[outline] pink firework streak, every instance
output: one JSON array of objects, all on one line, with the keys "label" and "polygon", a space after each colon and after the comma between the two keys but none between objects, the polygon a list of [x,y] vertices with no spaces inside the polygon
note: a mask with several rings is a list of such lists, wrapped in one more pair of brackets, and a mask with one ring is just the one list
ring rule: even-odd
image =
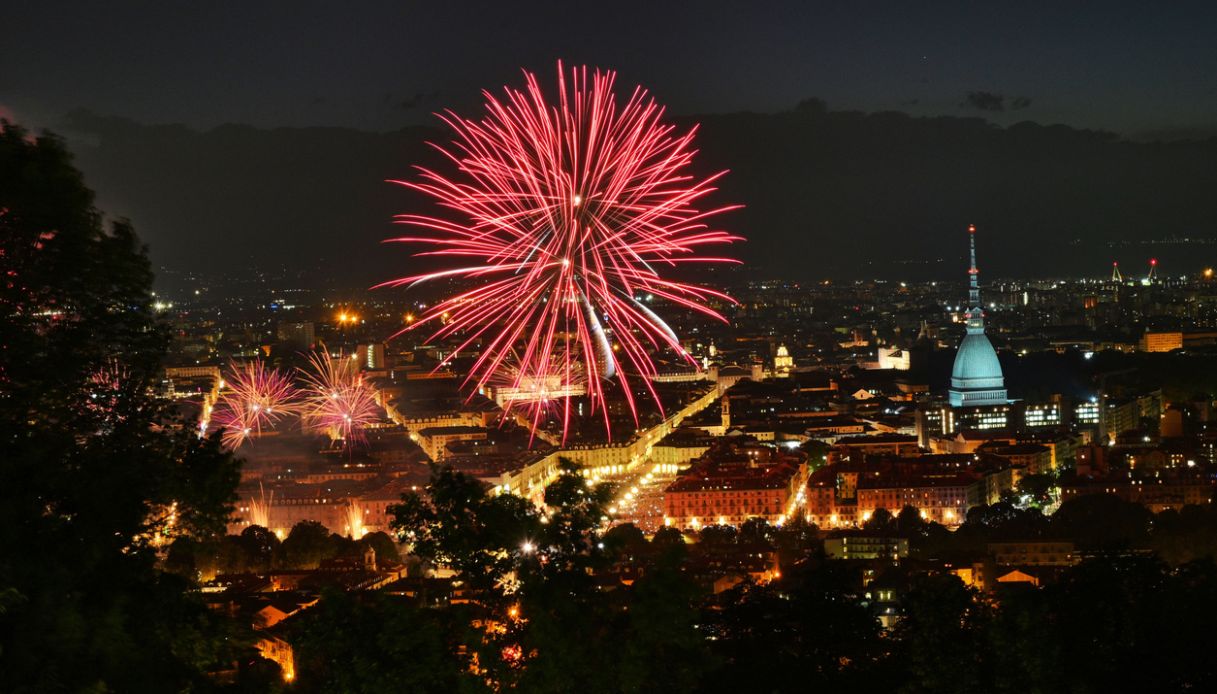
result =
[{"label": "pink firework streak", "polygon": [[[699,181],[685,171],[692,158],[694,129],[682,135],[660,122],[664,110],[640,87],[622,101],[614,93],[615,73],[576,67],[567,74],[559,63],[557,104],[548,103],[535,75],[525,72],[525,91],[507,88],[500,100],[486,91],[486,116],[475,122],[448,112],[440,117],[457,133],[450,147],[436,146],[457,170],[452,177],[420,167],[420,181],[396,182],[426,194],[453,213],[451,218],[398,214],[398,222],[422,229],[423,234],[389,239],[432,246],[418,255],[459,259],[459,266],[388,282],[378,286],[406,286],[441,278],[464,278],[478,285],[432,306],[408,331],[440,319],[431,340],[460,335],[459,352],[477,344],[479,354],[466,381],[480,387],[508,373],[522,392],[546,383],[549,393],[585,389],[594,410],[598,405],[609,428],[605,383],[616,376],[636,421],[637,409],[629,378],[640,378],[655,401],[653,352],[668,347],[694,363],[669,325],[636,298],[644,293],[719,320],[725,320],[706,302],[733,299],[719,291],[663,278],[659,270],[681,263],[717,263],[738,261],[701,255],[701,248],[742,239],[707,226],[707,218],[738,206],[700,210],[697,205],[724,172]],[[528,406],[535,425],[545,409],[540,402]]]},{"label": "pink firework streak", "polygon": [[225,378],[227,388],[211,415],[212,424],[223,430],[223,442],[229,449],[235,449],[251,436],[260,433],[265,428],[273,428],[283,418],[300,412],[302,398],[288,376],[273,368],[267,368],[262,361],[252,361],[240,365],[232,363]]},{"label": "pink firework streak", "polygon": [[306,385],[306,399],[303,419],[315,430],[327,432],[333,439],[341,439],[348,448],[364,441],[364,428],[380,419],[380,412],[372,388],[364,382],[356,361],[352,359],[331,359],[326,352],[317,352],[310,356],[310,369],[302,372]]}]

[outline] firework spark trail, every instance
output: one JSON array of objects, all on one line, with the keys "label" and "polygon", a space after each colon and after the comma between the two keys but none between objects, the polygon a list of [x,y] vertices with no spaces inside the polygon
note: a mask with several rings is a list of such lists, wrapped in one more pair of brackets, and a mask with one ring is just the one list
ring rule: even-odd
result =
[{"label": "firework spark trail", "polygon": [[359,540],[366,536],[368,532],[365,523],[365,516],[366,510],[361,508],[355,498],[348,498],[347,505],[344,514],[346,522],[346,527],[347,535],[352,539]]},{"label": "firework spark trail", "polygon": [[[722,173],[698,180],[684,171],[692,160],[694,129],[682,135],[660,121],[664,110],[640,87],[622,102],[613,92],[615,73],[575,68],[568,73],[558,64],[558,104],[548,102],[534,74],[525,73],[525,90],[506,88],[501,99],[485,91],[486,114],[480,121],[465,119],[449,111],[441,117],[456,133],[450,146],[435,146],[459,172],[452,177],[421,167],[418,181],[393,181],[428,195],[455,215],[452,219],[413,214],[398,215],[398,222],[423,230],[421,234],[389,240],[430,245],[417,255],[458,258],[459,266],[391,281],[378,286],[409,286],[440,278],[463,278],[479,284],[432,306],[408,331],[445,317],[430,339],[460,338],[456,353],[476,345],[480,352],[465,383],[482,387],[502,373],[512,373],[517,390],[557,382],[560,390],[581,385],[609,427],[604,381],[616,377],[637,420],[631,379],[638,378],[659,404],[650,379],[657,373],[651,353],[670,348],[695,365],[668,324],[635,298],[648,293],[676,306],[723,320],[707,303],[731,298],[713,289],[662,279],[658,269],[682,263],[723,263],[733,259],[700,255],[703,246],[729,243],[740,238],[708,227],[707,218],[734,207],[699,210],[697,206]],[[536,425],[545,408],[535,407],[530,410]]]},{"label": "firework spark trail", "polygon": [[87,389],[85,407],[109,426],[123,420],[120,412],[120,403],[129,390],[130,372],[117,358],[110,358],[90,374]]},{"label": "firework spark trail", "polygon": [[323,350],[310,355],[310,369],[302,371],[306,394],[303,421],[316,430],[328,433],[332,438],[342,440],[346,446],[350,447],[363,441],[365,428],[378,420],[380,414],[373,389],[363,380],[356,361],[351,359],[333,359]]},{"label": "firework spark trail", "polygon": [[249,521],[251,525],[255,525],[270,529],[270,510],[273,503],[274,492],[272,491],[268,497],[261,483],[259,483],[259,498],[255,499],[251,497],[249,501]]},{"label": "firework spark trail", "polygon": [[299,393],[289,376],[273,368],[268,368],[262,361],[252,361],[241,364],[231,363],[225,381],[227,388],[210,415],[212,424],[223,431],[223,442],[226,447],[235,449],[251,436],[278,424],[280,420],[290,415],[299,414],[302,403]]}]

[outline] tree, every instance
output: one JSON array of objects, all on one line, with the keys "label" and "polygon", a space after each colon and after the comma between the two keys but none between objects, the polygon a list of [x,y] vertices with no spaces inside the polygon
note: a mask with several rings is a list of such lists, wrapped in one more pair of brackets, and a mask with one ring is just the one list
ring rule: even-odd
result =
[{"label": "tree", "polygon": [[1056,483],[1055,477],[1050,474],[1027,474],[1020,479],[1017,489],[1018,496],[1026,498],[1028,505],[1039,508],[1052,504],[1052,491]]},{"label": "tree", "polygon": [[615,557],[628,557],[646,550],[648,544],[646,537],[642,530],[632,523],[626,523],[614,526],[604,533],[601,540],[605,546],[606,553]]},{"label": "tree", "polygon": [[302,615],[299,623],[293,625],[288,636],[294,650],[297,673],[293,688],[305,692],[457,692],[462,685],[471,689],[481,689],[451,647],[450,626],[434,611],[412,606],[401,599],[378,593],[367,593],[357,597],[338,591],[324,593],[319,604]]},{"label": "tree", "polygon": [[902,599],[903,615],[896,628],[896,637],[900,644],[899,659],[907,669],[908,678],[901,690],[908,692],[970,692],[983,690],[985,679],[982,664],[985,660],[983,632],[987,615],[982,605],[975,601],[971,592],[955,576],[945,574],[916,576]]},{"label": "tree", "polygon": [[384,532],[378,531],[364,536],[358,543],[359,547],[370,547],[375,551],[378,562],[386,561],[399,562],[401,558],[396,544],[390,536]]},{"label": "tree", "polygon": [[257,572],[266,572],[271,569],[274,558],[280,547],[281,543],[276,535],[268,529],[261,526],[251,525],[242,531],[240,535],[240,543],[250,569]]},{"label": "tree", "polygon": [[[740,525],[738,535],[738,541],[742,543],[756,543],[767,544],[773,541],[777,530],[763,518],[750,518]],[[795,527],[801,524],[805,526],[806,522],[803,516],[797,514],[786,524]]]},{"label": "tree", "polygon": [[921,513],[916,507],[909,505],[902,508],[895,518],[895,530],[903,536],[911,538],[923,535],[925,531],[927,524],[926,520],[922,517]]},{"label": "tree", "polygon": [[322,561],[337,556],[339,552],[339,545],[325,526],[316,521],[301,521],[294,526],[281,544],[280,563],[283,567],[291,569],[307,569],[316,568]]},{"label": "tree", "polygon": [[779,581],[766,585],[742,584],[726,594],[726,599],[703,612],[702,633],[713,637],[712,644],[721,664],[703,678],[701,691],[715,692],[860,691],[892,691],[880,659],[887,645],[880,638],[879,623],[852,595],[862,582],[858,567],[839,562],[806,562],[788,569]]},{"label": "tree", "polygon": [[884,508],[878,508],[872,512],[871,516],[865,520],[862,527],[868,531],[883,533],[890,533],[894,528],[894,519],[890,511]]},{"label": "tree", "polygon": [[1112,494],[1085,494],[1066,501],[1051,517],[1051,526],[1054,532],[1073,540],[1081,547],[1089,549],[1119,549],[1148,545],[1153,514],[1141,504],[1125,501]]},{"label": "tree", "polygon": [[446,467],[434,466],[429,486],[421,492],[403,494],[401,503],[389,507],[388,513],[394,517],[390,527],[398,537],[411,546],[411,552],[431,564],[450,566],[476,589],[488,590],[501,583],[516,567],[522,554],[536,546],[531,543],[539,533],[540,518],[530,501],[508,493],[489,497],[480,481]]},{"label": "tree", "polygon": [[699,542],[707,547],[714,547],[734,544],[738,534],[735,527],[730,525],[707,525],[700,530],[699,535]]},{"label": "tree", "polygon": [[[0,691],[103,689],[125,691],[183,689],[231,655],[231,641],[201,603],[187,594],[189,580],[157,570],[157,549],[180,536],[208,537],[222,531],[230,512],[240,468],[215,439],[199,440],[194,423],[182,420],[149,392],[159,379],[167,338],[152,309],[150,264],[131,226],[123,220],[106,226],[62,142],[51,136],[33,137],[15,125],[0,120],[0,450],[0,593],[14,596],[0,620]],[[46,663],[74,663],[74,667],[47,667]]]}]

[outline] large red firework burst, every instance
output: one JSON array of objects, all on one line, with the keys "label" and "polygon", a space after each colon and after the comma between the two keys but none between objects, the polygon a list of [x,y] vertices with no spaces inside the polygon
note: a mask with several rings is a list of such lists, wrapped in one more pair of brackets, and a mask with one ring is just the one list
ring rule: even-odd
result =
[{"label": "large red firework burst", "polygon": [[[693,363],[668,324],[639,300],[642,294],[722,320],[707,302],[732,299],[719,291],[662,277],[660,271],[680,263],[736,261],[702,255],[702,248],[740,239],[706,224],[708,217],[731,208],[698,209],[721,173],[700,180],[687,173],[695,130],[680,134],[662,122],[663,109],[640,87],[623,100],[614,93],[615,73],[579,67],[567,72],[558,64],[557,103],[548,102],[534,74],[526,73],[524,91],[506,87],[502,99],[485,92],[486,112],[481,120],[468,120],[448,111],[442,118],[456,133],[450,146],[436,146],[456,169],[451,176],[419,167],[420,181],[396,182],[426,194],[453,213],[446,218],[404,213],[397,221],[423,230],[422,234],[389,240],[431,245],[419,255],[460,259],[459,265],[390,282],[380,286],[410,285],[438,278],[463,278],[477,285],[434,305],[408,330],[440,320],[431,339],[460,338],[456,353],[475,346],[478,354],[467,380],[479,386],[511,373],[518,391],[545,385],[547,393],[585,391],[594,409],[600,407],[608,427],[605,383],[616,377],[632,412],[637,413],[631,379],[640,379],[658,404],[651,382],[656,370],[653,354],[669,348]],[[529,404],[534,422],[544,416],[544,400]]]}]

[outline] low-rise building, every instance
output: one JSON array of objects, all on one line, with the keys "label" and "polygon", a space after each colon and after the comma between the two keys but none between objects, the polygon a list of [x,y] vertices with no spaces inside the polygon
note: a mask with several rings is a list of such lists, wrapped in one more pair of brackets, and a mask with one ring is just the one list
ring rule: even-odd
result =
[{"label": "low-rise building", "polygon": [[865,534],[853,534],[824,540],[824,550],[829,559],[854,560],[900,560],[908,557],[908,538],[877,536]]},{"label": "low-rise building", "polygon": [[988,543],[988,551],[995,564],[1003,566],[1071,566],[1081,561],[1076,553],[1074,543],[1068,541],[1030,540]]},{"label": "low-rise building", "polygon": [[751,518],[761,518],[772,524],[782,524],[793,509],[807,478],[806,455],[801,451],[769,446],[747,437],[738,437],[718,443],[705,454],[664,490],[665,524],[684,529],[694,529],[707,525],[739,525]]}]

